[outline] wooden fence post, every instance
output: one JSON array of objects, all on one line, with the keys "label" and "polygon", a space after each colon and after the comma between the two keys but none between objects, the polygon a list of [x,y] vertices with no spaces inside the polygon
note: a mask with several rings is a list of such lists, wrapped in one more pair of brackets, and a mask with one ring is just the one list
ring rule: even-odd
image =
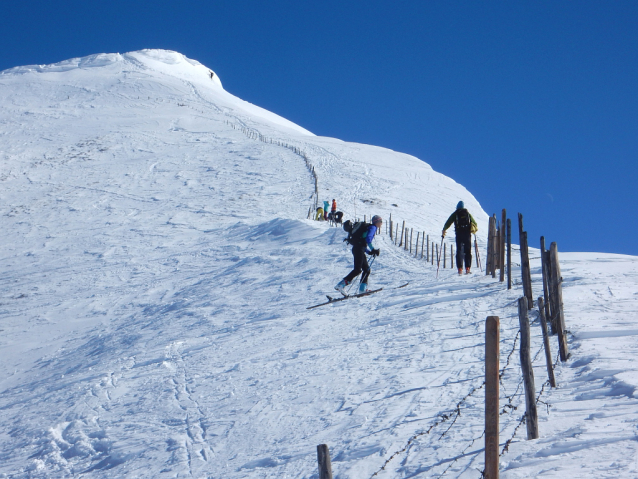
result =
[{"label": "wooden fence post", "polygon": [[545,314],[545,318],[550,320],[551,330],[552,334],[555,334],[555,327],[552,321],[551,322],[552,317],[550,313],[549,306],[549,292],[548,288],[549,280],[549,265],[548,256],[545,245],[545,239],[542,235],[540,239],[541,251],[541,264],[543,287],[544,304]]},{"label": "wooden fence post", "polygon": [[556,385],[555,378],[553,368],[551,351],[550,349],[549,336],[546,318],[544,309],[543,298],[539,296],[538,300],[539,316],[540,316],[544,347],[545,351],[546,363],[549,382],[551,387],[555,389]]},{"label": "wooden fence post", "polygon": [[429,260],[429,247],[430,249],[429,235],[427,235],[426,242],[427,247],[426,248],[426,262],[430,261]]},{"label": "wooden fence post", "polygon": [[509,291],[512,287],[511,264],[511,220],[507,218],[507,264],[508,286]]},{"label": "wooden fence post", "polygon": [[431,263],[433,266],[434,262],[435,246],[435,245],[434,241],[433,243],[432,241],[431,248]]},{"label": "wooden fence post", "polygon": [[544,258],[546,266],[548,297],[546,304],[546,317],[549,322],[551,327],[551,331],[552,335],[557,334],[556,317],[555,311],[553,310],[554,306],[554,301],[552,295],[553,294],[552,287],[552,268],[551,264],[552,262],[551,255],[549,250],[547,250],[544,255]]},{"label": "wooden fence post", "polygon": [[505,275],[505,260],[506,238],[506,226],[507,220],[506,213],[506,209],[502,209],[502,218],[500,230],[501,231],[500,242],[500,266],[501,264],[500,272],[499,281],[504,283]]},{"label": "wooden fence post", "polygon": [[492,251],[493,241],[494,217],[490,217],[488,224],[488,231],[487,252],[486,275],[490,275],[492,273],[493,265],[493,255]]},{"label": "wooden fence post", "polygon": [[[436,258],[437,264],[438,264],[440,260],[439,246],[440,245],[436,244]],[[438,265],[437,268],[438,270]]]},{"label": "wooden fence post", "polygon": [[562,280],[559,263],[558,256],[557,244],[553,241],[550,246],[551,268],[551,277],[552,287],[550,297],[553,301],[552,313],[554,314],[559,342],[559,349],[561,361],[566,361],[569,357],[569,351],[566,337],[564,315],[563,311],[562,290]]},{"label": "wooden fence post", "polygon": [[415,258],[418,257],[418,251],[420,235],[420,232],[417,232],[417,238],[415,248]]},{"label": "wooden fence post", "polygon": [[319,472],[319,479],[333,479],[331,465],[330,455],[328,446],[326,444],[322,444],[317,446],[317,453]]},{"label": "wooden fence post", "polygon": [[489,316],[486,321],[485,352],[485,461],[485,472],[484,477],[488,479],[498,479],[499,475],[499,367],[499,347],[500,343],[499,320],[499,316]]},{"label": "wooden fence post", "polygon": [[408,228],[405,228],[405,237],[404,248],[407,252],[408,248],[408,244],[410,237]]},{"label": "wooden fence post", "polygon": [[403,244],[404,234],[405,226],[405,222],[404,220],[402,224],[401,239],[399,245],[400,248]]},{"label": "wooden fence post", "polygon": [[490,267],[490,272],[493,278],[497,277],[496,276],[497,262],[498,241],[498,237],[496,225],[496,217],[494,214],[490,223],[490,258],[489,258],[491,269]]},{"label": "wooden fence post", "polygon": [[396,226],[394,238],[394,240],[395,246],[398,240],[398,224],[397,222]]},{"label": "wooden fence post", "polygon": [[526,413],[527,435],[528,440],[538,438],[538,424],[537,409],[535,399],[535,388],[531,354],[530,351],[530,328],[528,316],[528,307],[526,297],[520,297],[518,303],[518,311],[521,336],[520,349],[520,359],[523,377],[525,391]]},{"label": "wooden fence post", "polygon": [[487,222],[487,244],[485,245],[487,248],[487,252],[485,256],[485,276],[489,276],[490,272],[490,245],[492,242],[492,218],[490,215]]},{"label": "wooden fence post", "polygon": [[523,228],[523,215],[518,212],[519,228],[519,237],[521,261],[521,270],[524,295],[527,299],[528,303],[528,308],[533,308],[533,296],[531,285],[531,275],[528,249],[527,234]]},{"label": "wooden fence post", "polygon": [[411,255],[412,250],[413,234],[413,228],[410,228],[410,245],[409,252]]},{"label": "wooden fence post", "polygon": [[523,285],[523,291],[526,298],[529,310],[533,307],[533,299],[530,298],[532,294],[530,266],[528,250],[527,232],[523,231],[521,234],[520,248],[521,262],[521,270]]}]

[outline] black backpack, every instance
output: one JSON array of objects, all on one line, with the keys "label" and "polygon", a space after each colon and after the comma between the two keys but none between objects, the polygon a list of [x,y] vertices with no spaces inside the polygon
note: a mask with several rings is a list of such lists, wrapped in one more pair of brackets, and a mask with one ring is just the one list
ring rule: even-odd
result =
[{"label": "black backpack", "polygon": [[368,229],[368,227],[372,224],[364,222],[357,222],[353,223],[348,219],[343,225],[343,229],[348,233],[348,237],[344,241],[352,245],[365,245],[365,240],[364,236]]},{"label": "black backpack", "polygon": [[470,215],[467,209],[463,208],[456,211],[455,226],[455,231],[462,232],[471,232],[471,220]]}]

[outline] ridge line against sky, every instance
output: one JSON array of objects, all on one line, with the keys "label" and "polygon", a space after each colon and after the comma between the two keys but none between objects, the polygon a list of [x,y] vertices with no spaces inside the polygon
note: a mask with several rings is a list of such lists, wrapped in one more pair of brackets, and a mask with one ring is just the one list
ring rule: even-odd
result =
[{"label": "ridge line against sky", "polygon": [[210,3],[197,1],[181,4],[173,1],[88,3],[73,1],[63,2],[27,1],[7,4],[0,22],[4,50],[0,58],[0,70],[28,64],[46,64],[97,53],[124,52],[148,48],[173,49],[215,70],[228,92],[282,116],[319,135],[386,147],[416,156],[468,188],[491,215],[506,207],[511,218],[523,212],[531,246],[537,246],[539,235],[558,242],[561,251],[597,251],[638,255],[638,223],[632,213],[638,199],[635,185],[638,144],[638,3],[626,1],[540,2],[429,2],[422,4],[396,4],[389,2],[233,2]]}]

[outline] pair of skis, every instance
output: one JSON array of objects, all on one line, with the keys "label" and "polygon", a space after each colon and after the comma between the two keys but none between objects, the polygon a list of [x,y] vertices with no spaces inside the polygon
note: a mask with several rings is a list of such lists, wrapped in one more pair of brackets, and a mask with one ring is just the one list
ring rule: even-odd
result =
[{"label": "pair of skis", "polygon": [[[361,293],[349,295],[345,295],[340,298],[334,298],[326,294],[328,301],[323,303],[308,307],[306,309],[312,309],[334,303],[342,301],[349,299],[357,298],[367,296],[378,292],[383,290],[383,288],[378,288],[380,289],[371,290],[364,292],[366,293]],[[406,286],[410,283],[406,281],[406,283],[402,285],[391,289],[399,289]]]}]

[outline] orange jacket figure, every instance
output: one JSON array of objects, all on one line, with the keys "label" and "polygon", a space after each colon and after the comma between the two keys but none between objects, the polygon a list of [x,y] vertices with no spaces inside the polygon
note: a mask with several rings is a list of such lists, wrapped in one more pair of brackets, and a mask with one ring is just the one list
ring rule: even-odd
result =
[{"label": "orange jacket figure", "polygon": [[331,212],[334,213],[337,211],[337,206],[336,201],[334,198],[332,201]]}]

